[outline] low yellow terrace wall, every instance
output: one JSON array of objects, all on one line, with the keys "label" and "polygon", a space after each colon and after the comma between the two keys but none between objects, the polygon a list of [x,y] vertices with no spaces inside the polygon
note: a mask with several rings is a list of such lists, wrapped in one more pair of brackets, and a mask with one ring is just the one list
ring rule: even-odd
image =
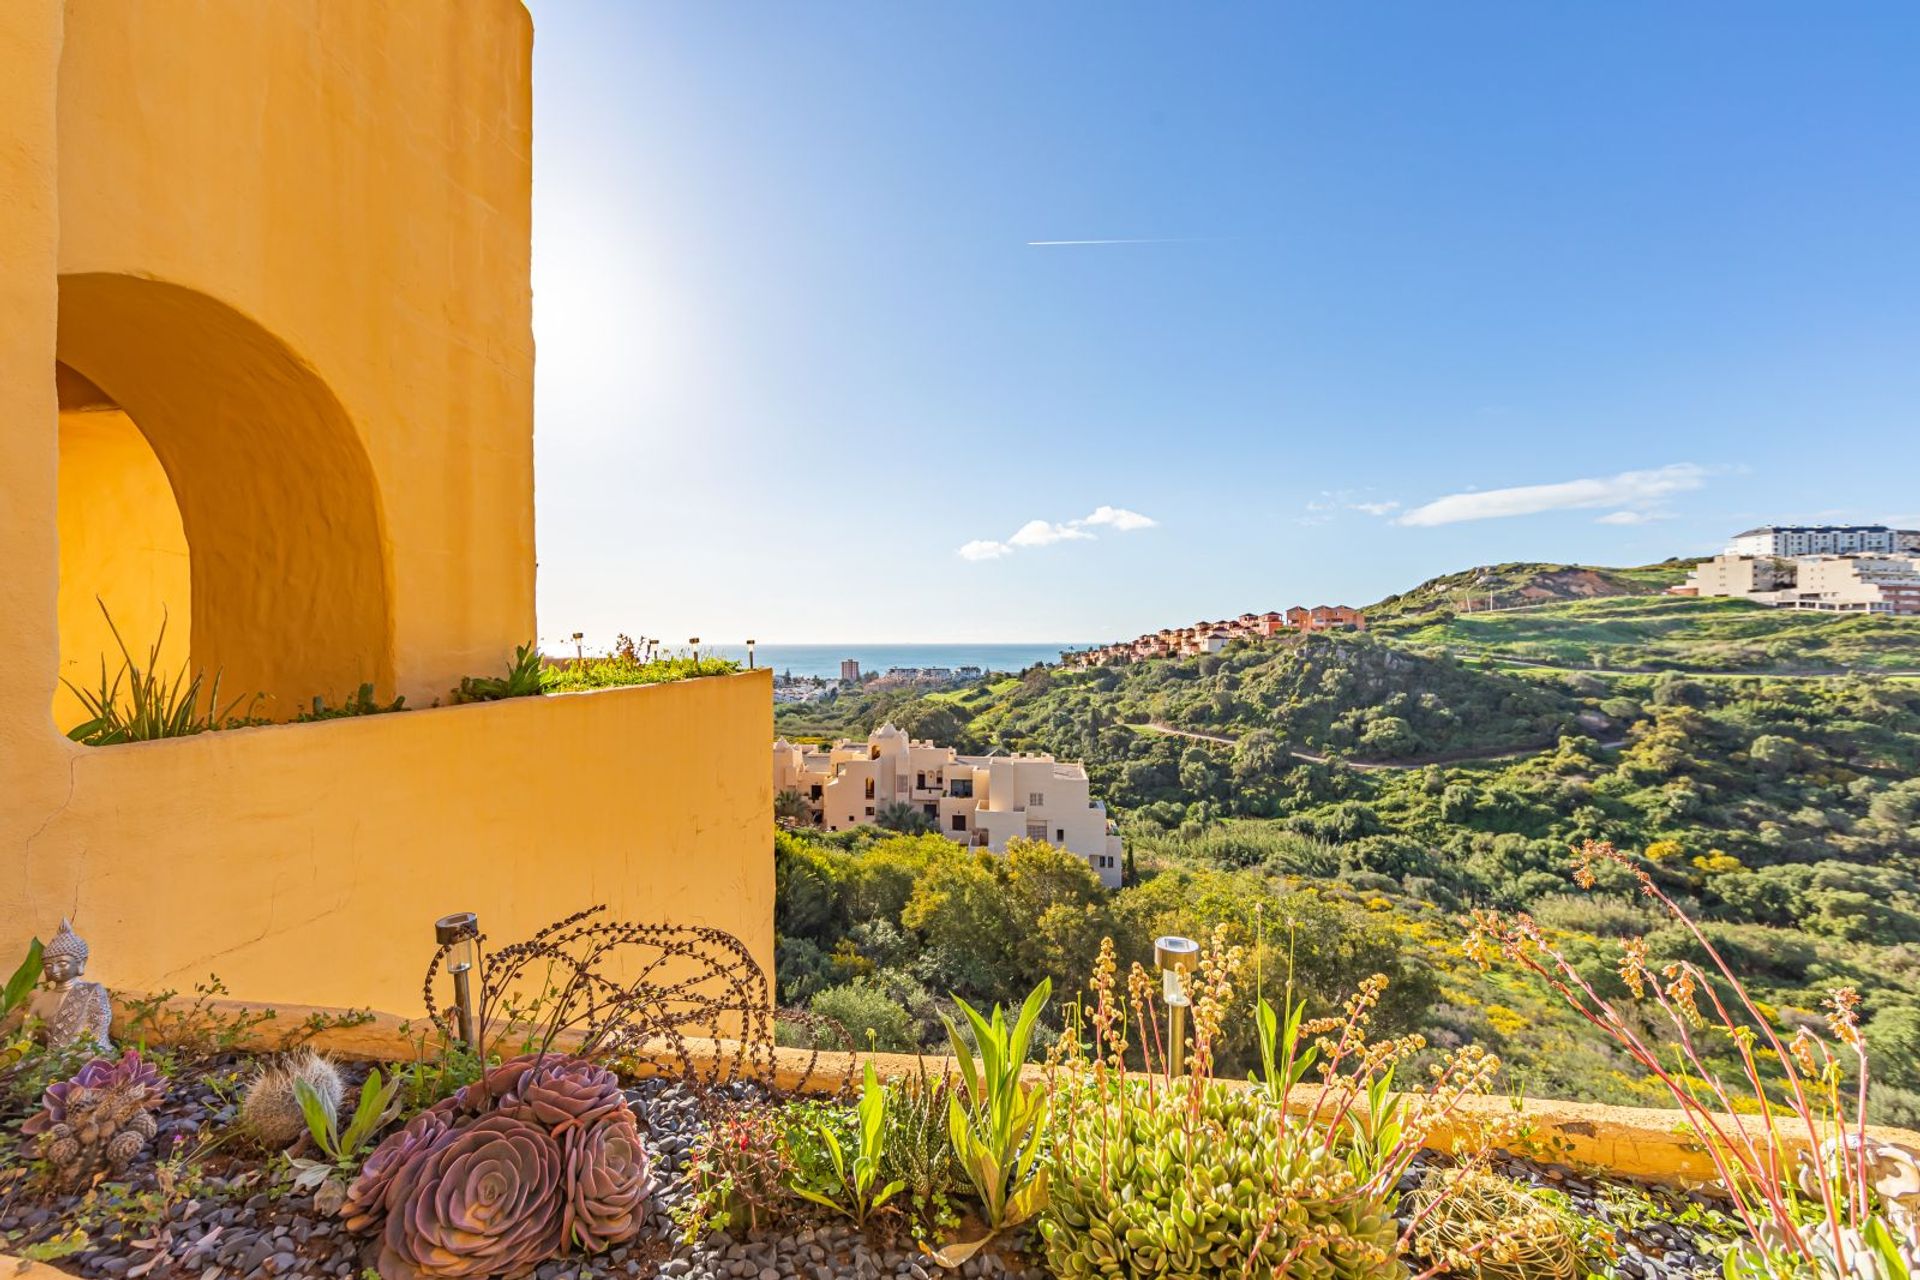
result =
[{"label": "low yellow terrace wall", "polygon": [[[1621,1107],[1571,1101],[1528,1098],[1517,1103],[1536,1155],[1618,1176],[1686,1186],[1710,1184],[1715,1178],[1713,1163],[1688,1132],[1680,1111]],[[872,1062],[881,1079],[958,1076],[958,1065],[952,1057],[881,1053],[858,1055],[763,1047],[753,1058],[765,1067],[763,1079],[779,1089],[826,1092],[855,1081],[863,1063]],[[377,1012],[356,1025],[329,1028],[305,1043],[338,1058],[378,1061],[409,1060],[418,1053],[418,1027],[403,1031],[401,1018]],[[688,1040],[685,1061],[664,1046],[658,1058],[637,1064],[640,1073],[719,1069],[722,1077],[741,1060],[741,1046],[731,1042]],[[1471,1138],[1478,1122],[1505,1123],[1516,1118],[1516,1102],[1508,1097],[1475,1097],[1464,1100],[1455,1125],[1432,1134],[1428,1146],[1450,1152],[1457,1138]],[[274,1008],[271,1022],[259,1022],[243,1041],[245,1047],[267,1051],[283,1046],[288,1031],[301,1026],[315,1012],[340,1016],[345,1010],[289,1006]],[[1920,1133],[1886,1126],[1868,1126],[1870,1136],[1920,1156]],[[1289,1110],[1311,1115],[1318,1100],[1316,1087],[1298,1086],[1289,1097]],[[127,1036],[132,1030],[124,1002],[116,1010],[116,1035]],[[216,1002],[209,1007],[216,1016],[242,1012],[238,1002]],[[1044,1080],[1044,1068],[1028,1066],[1027,1080]],[[171,1009],[186,1010],[189,1002],[176,1000]],[[257,1004],[246,1011],[257,1015],[267,1011]],[[570,1047],[567,1036],[556,1047]]]},{"label": "low yellow terrace wall", "polygon": [[437,916],[471,909],[495,943],[513,942],[572,912],[604,902],[612,918],[718,927],[740,937],[766,972],[772,973],[771,783],[764,752],[771,735],[770,675],[764,671],[656,685],[223,732],[126,746],[70,750],[66,785],[43,812],[11,812],[23,834],[0,879],[0,958],[20,955],[32,934],[48,939],[65,915],[93,948],[89,976],[117,990],[186,990],[214,973],[237,999],[417,1011]]}]

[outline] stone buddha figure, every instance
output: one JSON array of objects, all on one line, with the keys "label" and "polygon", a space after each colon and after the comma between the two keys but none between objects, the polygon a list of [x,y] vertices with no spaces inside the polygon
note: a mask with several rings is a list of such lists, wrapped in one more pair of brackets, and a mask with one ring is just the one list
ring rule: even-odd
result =
[{"label": "stone buddha figure", "polygon": [[45,946],[42,957],[43,982],[28,1009],[44,1021],[49,1048],[77,1047],[102,1055],[112,1051],[109,1036],[112,1012],[111,999],[104,985],[82,980],[90,953],[86,942],[74,933],[68,921],[63,918],[54,939]]}]

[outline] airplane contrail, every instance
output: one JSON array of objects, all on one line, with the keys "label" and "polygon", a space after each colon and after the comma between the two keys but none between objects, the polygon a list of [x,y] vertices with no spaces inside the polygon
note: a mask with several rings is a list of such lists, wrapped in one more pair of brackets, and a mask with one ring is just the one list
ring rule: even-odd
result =
[{"label": "airplane contrail", "polygon": [[1109,245],[1184,243],[1196,242],[1193,238],[1114,238],[1110,239],[1070,239],[1029,241],[1025,244],[1029,247],[1088,246]]}]

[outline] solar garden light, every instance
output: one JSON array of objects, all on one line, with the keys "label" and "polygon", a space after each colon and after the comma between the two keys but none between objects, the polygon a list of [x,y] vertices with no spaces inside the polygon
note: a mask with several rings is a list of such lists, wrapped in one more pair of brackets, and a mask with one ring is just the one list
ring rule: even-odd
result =
[{"label": "solar garden light", "polygon": [[449,952],[447,969],[453,978],[459,1037],[469,1048],[477,1050],[471,987],[471,972],[477,959],[478,924],[476,915],[471,912],[458,912],[443,917],[435,922],[436,943],[442,947],[453,946]]},{"label": "solar garden light", "polygon": [[752,638],[748,638],[746,644],[748,651],[750,669],[755,668],[755,647],[756,641]]},{"label": "solar garden light", "polygon": [[1163,998],[1169,1009],[1170,1037],[1170,1076],[1184,1075],[1186,1017],[1191,1001],[1188,993],[1186,976],[1197,966],[1199,946],[1193,939],[1168,935],[1155,938],[1154,949],[1155,965],[1163,974]]},{"label": "solar garden light", "polygon": [[583,661],[583,632],[577,631],[571,634],[571,639],[576,647],[576,657],[577,661]]},{"label": "solar garden light", "polygon": [[692,649],[692,654],[693,662],[696,668],[699,661],[699,649],[700,639],[697,635],[690,638],[689,642]]}]

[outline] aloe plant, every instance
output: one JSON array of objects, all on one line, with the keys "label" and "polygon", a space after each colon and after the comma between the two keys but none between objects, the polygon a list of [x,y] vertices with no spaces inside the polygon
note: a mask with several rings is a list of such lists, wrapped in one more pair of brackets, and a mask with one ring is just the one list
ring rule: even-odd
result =
[{"label": "aloe plant", "polygon": [[219,707],[221,676],[217,670],[205,690],[205,711],[201,709],[205,672],[192,672],[185,663],[171,679],[158,671],[167,627],[165,614],[144,666],[135,659],[102,600],[96,599],[123,660],[118,670],[110,673],[103,654],[98,689],[86,690],[63,678],[62,682],[80,701],[88,717],[68,732],[69,739],[88,745],[105,745],[188,736],[245,722],[246,717],[235,717],[246,697],[236,698],[224,708]]},{"label": "aloe plant", "polygon": [[546,683],[545,661],[534,641],[516,647],[514,659],[503,677],[466,676],[451,693],[450,700],[456,704],[499,700],[538,695],[544,692]]},{"label": "aloe plant", "polygon": [[971,1026],[980,1055],[978,1063],[956,1024],[944,1018],[960,1069],[966,1102],[956,1093],[949,1104],[949,1132],[958,1159],[981,1202],[988,1226],[996,1232],[1027,1220],[1046,1205],[1047,1177],[1039,1158],[1050,1107],[1046,1090],[1025,1088],[1021,1079],[1035,1021],[1051,993],[1051,980],[1043,979],[1027,998],[1011,1028],[999,1004],[985,1017],[963,1000],[955,1000]]}]

